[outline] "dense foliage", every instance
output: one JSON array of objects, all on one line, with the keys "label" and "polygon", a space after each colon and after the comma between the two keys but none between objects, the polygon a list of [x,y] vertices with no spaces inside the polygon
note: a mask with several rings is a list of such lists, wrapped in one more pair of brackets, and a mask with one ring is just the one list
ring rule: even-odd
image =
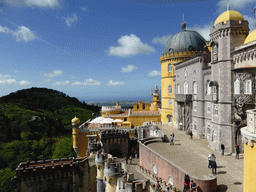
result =
[{"label": "dense foliage", "polygon": [[76,116],[80,119],[82,123],[91,118],[93,113],[98,115],[99,111],[99,107],[89,105],[74,98],[70,97],[58,91],[44,88],[32,88],[25,90],[21,90],[0,98],[0,191],[13,191],[15,184],[11,179],[15,174],[15,170],[20,162],[31,161],[35,161],[41,159],[50,159],[74,156],[76,156],[72,147],[72,130],[71,119]]}]

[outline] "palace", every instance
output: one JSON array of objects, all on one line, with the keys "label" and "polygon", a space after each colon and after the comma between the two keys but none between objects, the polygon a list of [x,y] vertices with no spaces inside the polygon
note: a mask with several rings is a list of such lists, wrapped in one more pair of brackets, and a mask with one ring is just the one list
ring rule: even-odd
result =
[{"label": "palace", "polygon": [[220,150],[220,143],[224,144],[228,152],[232,153],[236,144],[242,145],[240,128],[245,125],[246,114],[246,110],[255,107],[255,78],[256,56],[256,31],[249,33],[248,21],[237,11],[231,10],[228,7],[226,12],[222,13],[215,21],[214,25],[210,30],[210,41],[208,42],[196,31],[187,30],[185,21],[182,24],[182,31],[170,37],[160,58],[161,68],[161,78],[162,106],[161,121],[172,125],[187,132],[192,131],[197,137],[206,139],[212,149]]}]

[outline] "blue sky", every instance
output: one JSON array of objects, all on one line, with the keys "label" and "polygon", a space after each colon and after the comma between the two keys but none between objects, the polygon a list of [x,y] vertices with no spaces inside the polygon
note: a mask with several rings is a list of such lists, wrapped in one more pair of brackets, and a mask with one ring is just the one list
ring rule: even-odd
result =
[{"label": "blue sky", "polygon": [[209,30],[218,16],[226,10],[228,3],[231,10],[238,10],[250,23],[251,32],[256,28],[255,16],[253,10],[256,0],[222,0],[218,1],[212,0],[137,0],[82,0],[2,0],[0,6],[0,49],[1,53],[0,90],[0,97],[15,91],[32,87],[44,87],[58,90],[75,97],[82,98],[89,101],[98,98],[122,97],[127,98],[136,96],[141,97],[149,95],[155,85],[161,85],[160,74],[161,69],[159,59],[164,49],[164,45],[168,38],[181,30],[181,24],[184,16],[187,28],[196,30],[209,41]]}]

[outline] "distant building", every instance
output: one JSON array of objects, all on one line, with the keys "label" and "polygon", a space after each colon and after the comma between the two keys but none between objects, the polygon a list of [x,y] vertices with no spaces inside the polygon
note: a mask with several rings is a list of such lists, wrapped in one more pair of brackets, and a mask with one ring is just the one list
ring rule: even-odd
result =
[{"label": "distant building", "polygon": [[236,144],[242,144],[240,130],[245,124],[246,115],[245,111],[255,107],[255,96],[256,38],[256,31],[249,33],[248,23],[239,12],[232,10],[228,10],[221,14],[216,20],[210,31],[210,42],[205,41],[203,37],[195,31],[187,30],[185,21],[182,24],[182,31],[170,37],[165,47],[163,54],[160,59],[162,72],[161,78],[162,106],[161,119],[163,123],[167,123],[172,125],[187,132],[192,131],[194,135],[205,138],[209,143],[210,147],[216,150],[220,150],[220,143],[224,143],[227,152],[233,153]]}]

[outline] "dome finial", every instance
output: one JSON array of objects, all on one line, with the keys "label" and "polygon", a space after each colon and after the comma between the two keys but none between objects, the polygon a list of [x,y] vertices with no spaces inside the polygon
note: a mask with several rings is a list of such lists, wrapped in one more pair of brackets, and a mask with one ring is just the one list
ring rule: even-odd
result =
[{"label": "dome finial", "polygon": [[184,20],[184,13],[183,16],[183,23],[181,25],[183,30],[187,29],[186,28],[186,24]]},{"label": "dome finial", "polygon": [[227,11],[230,10],[229,4],[227,4]]}]

